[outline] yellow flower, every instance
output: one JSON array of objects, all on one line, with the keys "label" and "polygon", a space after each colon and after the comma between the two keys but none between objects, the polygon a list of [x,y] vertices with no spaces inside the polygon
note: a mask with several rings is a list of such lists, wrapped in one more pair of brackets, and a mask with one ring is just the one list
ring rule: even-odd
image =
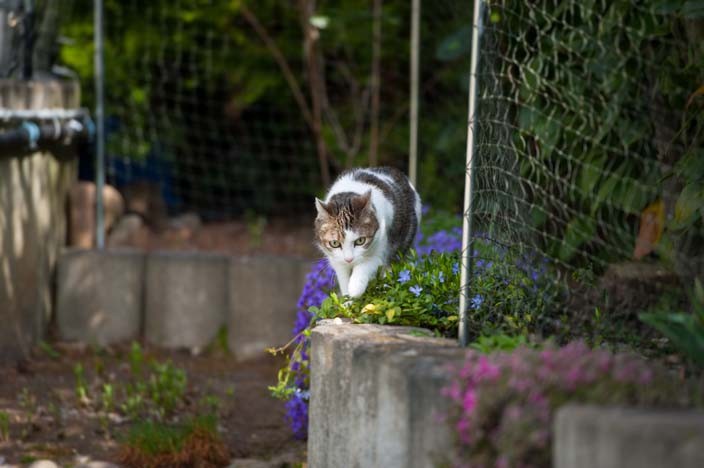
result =
[{"label": "yellow flower", "polygon": [[380,314],[380,312],[375,304],[370,303],[366,305],[365,305],[361,311],[361,313],[365,314]]}]

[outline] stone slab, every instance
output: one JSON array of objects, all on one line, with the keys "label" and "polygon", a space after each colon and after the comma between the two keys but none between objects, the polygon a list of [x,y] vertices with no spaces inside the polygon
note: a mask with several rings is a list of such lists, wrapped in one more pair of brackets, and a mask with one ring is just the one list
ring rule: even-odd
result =
[{"label": "stone slab", "polygon": [[144,281],[144,253],[134,250],[99,250],[67,249],[59,259],[57,279],[57,325],[60,338],[64,340],[104,345],[138,339],[141,331]]},{"label": "stone slab", "polygon": [[[396,400],[412,398],[422,394],[416,389],[409,393],[402,388],[394,390],[391,400],[379,390],[389,378],[389,367],[384,364],[392,359],[403,358],[413,352],[425,355],[448,353],[456,357],[463,354],[452,340],[417,337],[428,332],[422,329],[373,325],[360,325],[324,320],[313,330],[311,354],[311,396],[309,415],[308,463],[310,467],[360,467],[371,466],[406,467],[406,457],[391,461],[383,454],[392,448],[397,452],[408,452],[410,439],[404,435],[409,428],[394,425],[394,421],[408,422],[411,417],[411,410],[417,402],[408,400],[401,402]],[[424,377],[414,375],[411,385],[423,386]],[[384,425],[393,425],[394,434],[388,433]],[[421,411],[428,409],[430,405],[420,405]],[[432,416],[425,415],[419,419],[428,420]]]},{"label": "stone slab", "polygon": [[311,262],[299,258],[261,255],[263,256],[234,257],[230,260],[229,267],[228,344],[230,350],[238,360],[245,360],[263,355],[266,348],[281,346],[290,340],[296,316],[296,303],[305,283],[305,276],[311,268]]},{"label": "stone slab", "polygon": [[699,468],[704,466],[704,410],[651,410],[570,405],[559,409],[554,421],[553,459],[555,468]]},{"label": "stone slab", "polygon": [[166,348],[187,348],[193,350],[200,350],[212,342],[219,330],[225,323],[225,315],[228,299],[228,258],[221,255],[198,252],[153,252],[148,255],[146,263],[145,318],[145,338],[149,343]]}]

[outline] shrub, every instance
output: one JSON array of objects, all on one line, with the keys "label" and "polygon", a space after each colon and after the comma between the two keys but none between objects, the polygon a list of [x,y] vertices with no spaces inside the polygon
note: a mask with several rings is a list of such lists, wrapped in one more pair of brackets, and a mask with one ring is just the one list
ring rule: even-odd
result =
[{"label": "shrub", "polygon": [[511,352],[501,352],[487,355],[470,349],[465,364],[457,369],[454,381],[444,392],[453,401],[448,417],[456,437],[456,452],[452,461],[453,466],[539,467],[550,466],[551,424],[553,414],[558,407],[568,402],[644,406],[678,406],[692,403],[691,396],[680,382],[635,355],[613,353],[603,350],[591,350],[582,342],[573,342],[562,348],[548,347],[542,350],[520,347]]}]

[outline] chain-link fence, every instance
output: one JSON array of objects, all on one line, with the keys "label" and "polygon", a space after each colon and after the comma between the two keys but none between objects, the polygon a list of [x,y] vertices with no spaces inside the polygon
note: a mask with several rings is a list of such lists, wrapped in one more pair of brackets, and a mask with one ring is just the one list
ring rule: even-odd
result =
[{"label": "chain-link fence", "polygon": [[[654,309],[675,311],[686,307],[687,294],[704,272],[704,210],[704,116],[702,105],[704,74],[704,11],[700,2],[660,1],[527,1],[499,0],[482,2],[477,78],[476,110],[470,125],[474,138],[472,161],[473,198],[470,211],[475,242],[490,242],[497,250],[515,252],[525,264],[549,262],[551,276],[565,286],[564,310],[554,314],[550,332],[563,313],[609,321],[634,319],[639,313]],[[535,275],[545,267],[533,265]],[[637,319],[628,326],[635,331]]]}]

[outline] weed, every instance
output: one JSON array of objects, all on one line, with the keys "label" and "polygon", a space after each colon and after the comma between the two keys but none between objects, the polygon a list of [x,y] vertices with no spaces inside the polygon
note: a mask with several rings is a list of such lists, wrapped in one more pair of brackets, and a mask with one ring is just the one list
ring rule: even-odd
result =
[{"label": "weed", "polygon": [[132,342],[129,354],[129,358],[130,370],[134,378],[135,377],[141,377],[143,372],[144,364],[145,361],[144,354],[140,345],[136,342]]},{"label": "weed", "polygon": [[38,345],[40,349],[52,359],[57,360],[61,357],[61,354],[57,351],[48,343],[44,341],[40,341]]}]

